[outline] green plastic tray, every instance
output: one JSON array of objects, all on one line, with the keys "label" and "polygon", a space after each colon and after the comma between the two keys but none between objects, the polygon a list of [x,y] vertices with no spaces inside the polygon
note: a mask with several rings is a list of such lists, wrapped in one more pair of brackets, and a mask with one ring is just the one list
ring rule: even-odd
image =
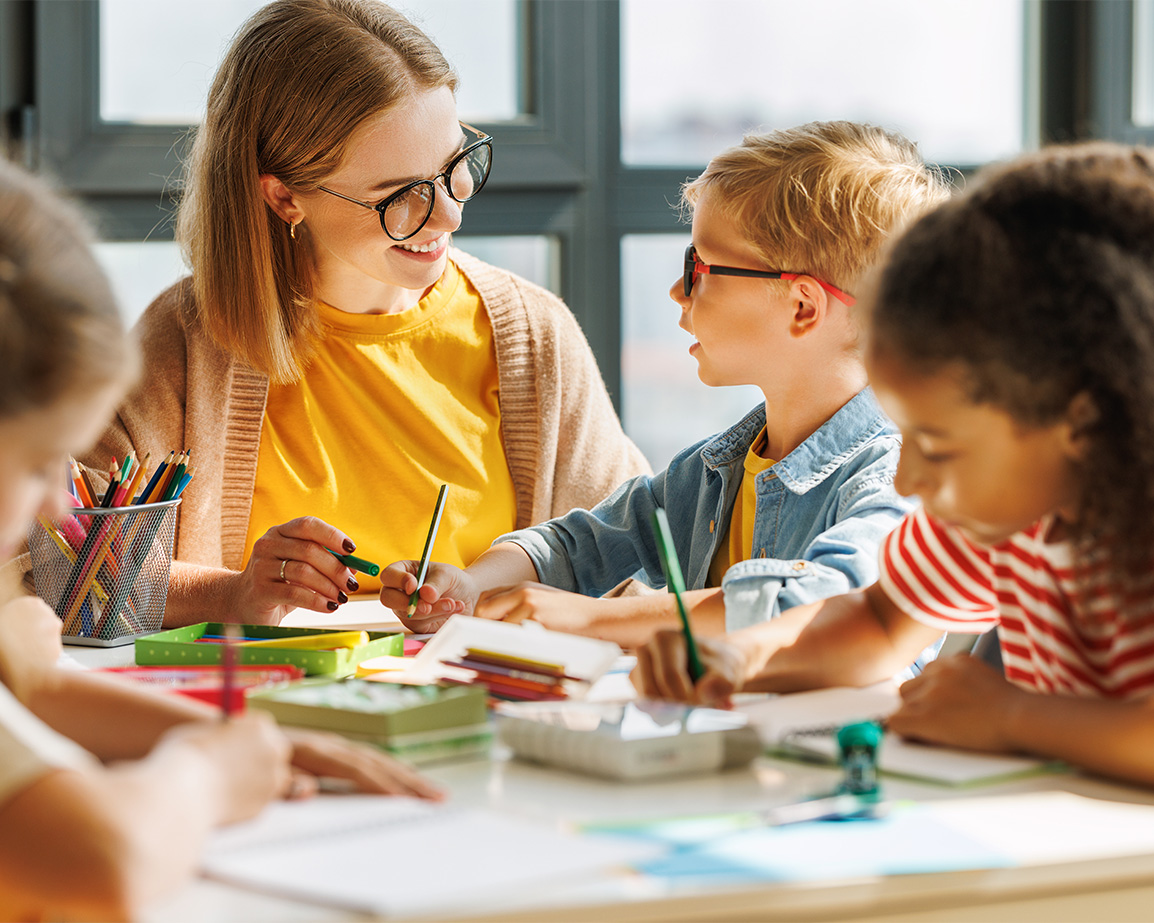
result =
[{"label": "green plastic tray", "polygon": [[[310,675],[326,674],[338,676],[350,674],[362,660],[388,655],[400,656],[403,652],[403,635],[399,633],[368,632],[370,642],[351,649],[317,650],[268,649],[236,647],[237,663],[259,665],[288,663],[301,667]],[[197,639],[207,634],[224,634],[223,623],[200,623],[150,634],[135,641],[135,660],[138,665],[208,665],[221,663],[223,644],[198,643]],[[336,632],[336,630],[255,625],[242,626],[246,639],[276,638]]]}]

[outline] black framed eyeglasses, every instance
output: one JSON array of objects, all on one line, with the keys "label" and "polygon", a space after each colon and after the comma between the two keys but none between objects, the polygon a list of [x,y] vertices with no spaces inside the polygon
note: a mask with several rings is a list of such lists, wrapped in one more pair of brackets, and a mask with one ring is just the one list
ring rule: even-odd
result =
[{"label": "black framed eyeglasses", "polygon": [[431,179],[418,180],[408,184],[376,204],[361,201],[323,186],[316,187],[324,192],[377,212],[382,229],[394,241],[404,241],[414,236],[425,226],[433,211],[436,199],[436,182],[440,179],[452,200],[463,204],[480,192],[488,178],[492,163],[492,137],[462,122],[461,127],[466,134],[466,146],[453,158],[444,171]]},{"label": "black framed eyeglasses", "polygon": [[[810,275],[804,273],[757,270],[706,264],[698,257],[694,245],[686,247],[684,262],[683,289],[686,297],[690,296],[695,282],[698,276],[708,274],[773,279],[793,280],[803,275]],[[832,285],[816,277],[811,276],[821,287],[851,308],[857,302],[854,297]]]}]

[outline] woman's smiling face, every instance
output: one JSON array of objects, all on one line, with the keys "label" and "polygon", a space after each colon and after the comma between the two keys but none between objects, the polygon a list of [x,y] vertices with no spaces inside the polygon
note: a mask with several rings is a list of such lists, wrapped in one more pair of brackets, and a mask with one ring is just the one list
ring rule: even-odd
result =
[{"label": "woman's smiling face", "polygon": [[[444,273],[450,236],[461,224],[461,208],[438,183],[433,211],[424,227],[407,241],[393,241],[382,228],[377,212],[318,190],[298,197],[316,258],[316,291],[319,298],[341,310],[357,313],[390,313],[412,307]],[[340,167],[322,183],[327,188],[369,204],[376,204],[411,181],[438,176],[461,149],[465,138],[457,118],[455,99],[449,87],[418,91],[398,107],[365,120],[352,135]]]}]

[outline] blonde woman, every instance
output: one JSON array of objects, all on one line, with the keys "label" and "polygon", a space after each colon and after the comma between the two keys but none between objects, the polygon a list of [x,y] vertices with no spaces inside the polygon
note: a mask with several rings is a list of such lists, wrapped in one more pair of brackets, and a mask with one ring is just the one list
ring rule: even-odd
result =
[{"label": "blonde woman", "polygon": [[380,582],[348,569],[329,552],[350,552],[385,563],[420,552],[439,483],[451,484],[437,548],[438,557],[466,566],[498,535],[601,500],[626,477],[648,470],[645,460],[622,431],[587,343],[569,310],[550,293],[452,248],[464,204],[484,188],[494,154],[492,139],[458,120],[454,95],[458,78],[434,44],[400,14],[375,0],[278,0],[255,13],[238,32],[214,80],[191,158],[177,229],[193,274],[157,298],[139,323],[146,373],[93,456],[94,464],[133,449],[158,459],[172,449],[189,448],[197,477],[182,506],[166,624],[179,624],[212,616],[275,624],[294,607],[333,612],[353,591],[378,591]]}]

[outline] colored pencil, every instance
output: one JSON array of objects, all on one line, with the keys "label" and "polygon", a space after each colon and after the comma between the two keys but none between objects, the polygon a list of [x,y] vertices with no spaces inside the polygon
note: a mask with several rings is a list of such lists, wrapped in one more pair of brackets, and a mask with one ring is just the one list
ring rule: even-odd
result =
[{"label": "colored pencil", "polygon": [[76,490],[76,494],[83,507],[90,508],[94,507],[95,503],[93,497],[90,493],[81,472],[78,464],[75,460],[70,458],[70,467],[72,480]]},{"label": "colored pencil", "polygon": [[237,647],[236,636],[243,636],[240,627],[233,623],[227,623],[222,627],[226,637],[224,650],[222,652],[222,673],[221,706],[223,720],[228,720],[233,712],[232,701],[235,679],[237,659]]},{"label": "colored pencil", "polygon": [[160,464],[134,502],[138,504],[146,501],[174,459],[176,453],[170,450],[167,457]]},{"label": "colored pencil", "polygon": [[165,501],[173,499],[173,494],[177,489],[187,469],[190,458],[190,452],[185,452],[182,457],[183,460],[178,463],[162,495],[162,500]]},{"label": "colored pencil", "polygon": [[448,484],[441,484],[438,496],[419,565],[417,577],[417,587],[411,595],[407,611],[407,615],[411,617],[415,612],[419,598],[419,590],[425,579],[430,561],[434,544],[444,508]]},{"label": "colored pencil", "polygon": [[681,624],[687,650],[688,669],[691,679],[695,682],[700,679],[704,672],[686,608],[682,597],[685,591],[681,569],[669,526],[665,510],[659,507],[653,511],[652,521],[660,562],[666,578],[667,585],[674,596]]},{"label": "colored pencil", "polygon": [[97,508],[99,505],[97,501],[98,492],[95,489],[88,474],[86,466],[78,463],[81,479],[87,491],[88,496],[91,501],[90,508]]},{"label": "colored pencil", "polygon": [[368,632],[353,630],[351,631],[339,631],[274,638],[245,640],[237,643],[246,648],[268,648],[302,650],[322,650],[340,648],[354,648],[368,643],[369,639]]}]

